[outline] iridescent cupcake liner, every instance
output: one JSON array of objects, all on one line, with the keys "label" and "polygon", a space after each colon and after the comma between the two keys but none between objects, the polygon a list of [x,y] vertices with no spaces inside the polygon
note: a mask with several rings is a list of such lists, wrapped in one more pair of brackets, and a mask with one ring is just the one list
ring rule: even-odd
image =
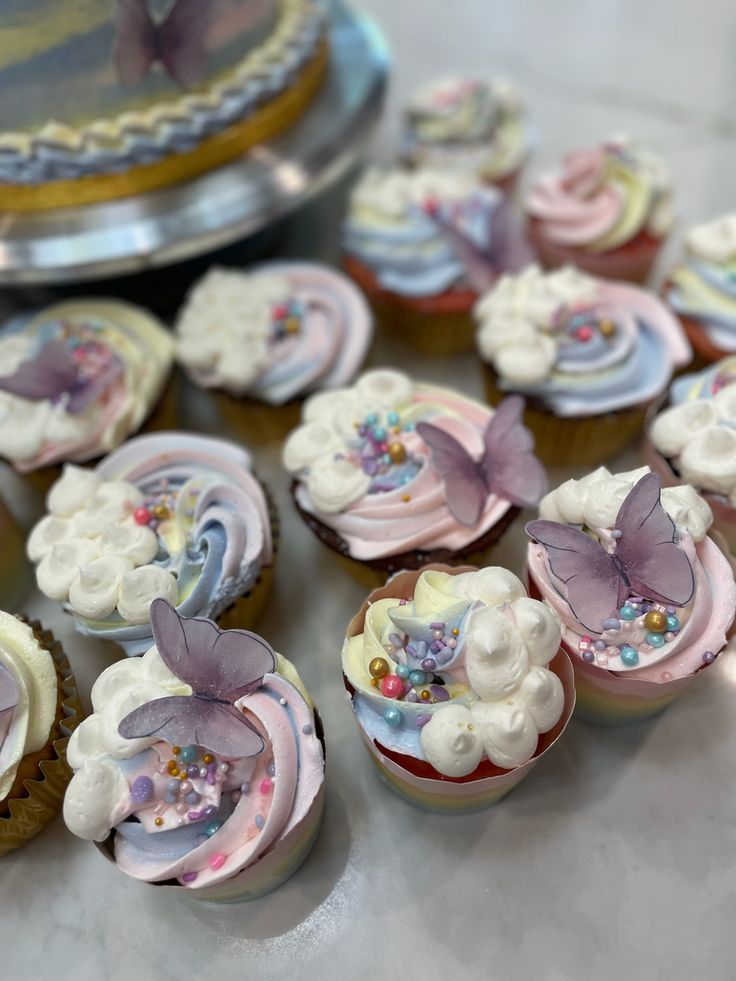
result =
[{"label": "iridescent cupcake liner", "polygon": [[[494,773],[478,777],[450,778],[438,773],[436,778],[419,776],[405,768],[399,761],[401,754],[393,752],[389,756],[387,749],[368,737],[356,718],[356,723],[365,747],[383,782],[406,801],[421,809],[446,814],[470,813],[490,806],[503,798],[531,771],[539,760],[556,742],[563,732],[573,712],[575,704],[575,691],[572,666],[566,653],[561,648],[549,664],[549,668],[559,677],[565,692],[564,710],[556,725],[547,733],[541,735],[537,749],[533,757],[523,765],[512,770],[502,770],[485,762],[486,774],[489,769]],[[452,567],[439,563],[431,563],[421,569],[399,573],[391,577],[384,586],[371,592],[347,628],[347,639],[363,632],[367,609],[376,601],[387,598],[411,598],[419,575],[429,569],[456,574],[476,570],[471,566]],[[351,701],[355,690],[343,674],[343,681]]]},{"label": "iridescent cupcake liner", "polygon": [[[602,415],[579,418],[561,418],[532,404],[527,403],[524,414],[524,423],[535,438],[535,454],[546,466],[568,466],[575,465],[593,467],[622,451],[640,436],[649,404],[620,410]],[[509,393],[498,388],[494,371],[489,365],[483,364],[487,402],[496,407]]]},{"label": "iridescent cupcake liner", "polygon": [[57,704],[57,715],[47,744],[41,752],[21,762],[19,773],[9,796],[0,806],[4,813],[0,813],[0,856],[23,846],[45,828],[61,810],[64,794],[72,774],[66,759],[66,749],[70,735],[82,720],[83,712],[72,671],[63,649],[50,632],[43,629],[40,623],[31,620],[30,624],[38,641],[51,655],[55,665],[58,685]]}]

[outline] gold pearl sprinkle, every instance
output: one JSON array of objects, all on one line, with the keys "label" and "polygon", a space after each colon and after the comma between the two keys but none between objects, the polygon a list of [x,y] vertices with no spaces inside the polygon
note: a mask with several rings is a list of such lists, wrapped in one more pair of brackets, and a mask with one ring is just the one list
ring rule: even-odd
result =
[{"label": "gold pearl sprinkle", "polygon": [[157,816],[154,820],[154,824],[158,827],[162,826],[164,822],[162,818]]},{"label": "gold pearl sprinkle", "polygon": [[176,756],[180,754],[181,752],[181,747],[177,746],[172,746],[172,754]]},{"label": "gold pearl sprinkle", "polygon": [[411,500],[411,496],[409,494],[406,494],[402,495],[402,502],[407,503]]},{"label": "gold pearl sprinkle", "polygon": [[203,756],[203,762],[207,765],[208,765],[214,761],[214,759],[212,755],[208,753]]},{"label": "gold pearl sprinkle", "polygon": [[599,323],[599,331],[604,337],[608,337],[612,336],[615,332],[616,328],[614,322],[609,319],[602,319]]}]

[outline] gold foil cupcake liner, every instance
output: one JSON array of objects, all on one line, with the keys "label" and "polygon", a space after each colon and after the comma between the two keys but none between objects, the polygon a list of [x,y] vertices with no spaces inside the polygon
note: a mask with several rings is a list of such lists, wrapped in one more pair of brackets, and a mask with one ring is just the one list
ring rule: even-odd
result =
[{"label": "gold foil cupcake liner", "polygon": [[59,642],[36,621],[29,621],[38,641],[52,656],[56,669],[58,685],[57,701],[60,707],[46,748],[47,758],[40,761],[37,767],[37,776],[23,778],[22,783],[23,795],[9,797],[4,803],[8,812],[0,817],[0,856],[23,846],[45,828],[61,810],[64,794],[71,777],[71,771],[66,759],[66,751],[70,735],[82,720],[83,712],[70,664]]}]

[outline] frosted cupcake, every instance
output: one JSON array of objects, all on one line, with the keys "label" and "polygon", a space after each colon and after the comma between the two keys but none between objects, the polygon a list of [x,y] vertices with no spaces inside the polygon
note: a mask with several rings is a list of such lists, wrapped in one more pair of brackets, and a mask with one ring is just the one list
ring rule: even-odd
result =
[{"label": "frosted cupcake", "polygon": [[353,191],[344,230],[344,267],[366,294],[375,308],[379,323],[426,353],[442,355],[469,349],[472,345],[472,307],[478,295],[489,287],[503,273],[521,270],[533,257],[508,202],[498,190],[483,184],[472,176],[422,168],[413,172],[370,170]]},{"label": "frosted cupcake", "polygon": [[222,626],[252,626],[270,590],[273,561],[272,517],[264,488],[252,473],[250,456],[242,447],[217,439],[186,433],[169,432],[138,437],[123,445],[92,470],[68,466],[47,497],[48,514],[34,527],[27,544],[28,555],[37,566],[36,577],[41,593],[64,604],[82,634],[119,643],[129,656],[141,654],[151,646],[150,603],[157,598],[167,599],[182,615],[217,619]]},{"label": "frosted cupcake", "polygon": [[68,737],[81,720],[81,710],[69,664],[59,644],[37,623],[29,624],[8,613],[0,611],[0,855],[21,847],[46,827],[61,810],[64,791],[70,777],[66,756]]},{"label": "frosted cupcake", "polygon": [[596,464],[622,449],[640,433],[647,407],[666,390],[674,371],[690,362],[691,350],[678,321],[654,295],[632,285],[595,279],[569,266],[548,274],[533,265],[517,277],[506,276],[476,304],[475,313],[478,324],[477,345],[485,367],[487,397],[493,405],[513,391],[527,398],[525,422],[535,437],[538,455],[548,464]]},{"label": "frosted cupcake", "polygon": [[211,620],[181,618],[164,600],[156,600],[151,609],[154,645],[141,658],[118,662],[103,672],[92,689],[93,714],[84,722],[69,744],[69,762],[75,772],[64,801],[64,820],[75,835],[101,843],[101,849],[127,876],[181,891],[205,900],[226,901],[253,899],[278,887],[303,862],[317,835],[323,807],[324,751],[319,722],[310,698],[294,667],[257,635],[242,630],[220,631]]},{"label": "frosted cupcake", "polygon": [[696,675],[713,663],[723,647],[736,610],[736,586],[730,564],[707,533],[713,519],[707,503],[688,485],[660,490],[660,479],[646,468],[613,476],[602,467],[581,480],[569,480],[544,498],[540,506],[540,519],[527,524],[530,594],[544,600],[562,621],[562,643],[574,665],[578,715],[588,720],[608,724],[637,721],[659,712],[691,684]]},{"label": "frosted cupcake", "polygon": [[488,806],[509,792],[530,770],[564,730],[574,706],[574,689],[570,662],[560,648],[560,623],[545,605],[529,598],[516,576],[499,567],[476,569],[433,566],[417,571],[397,574],[381,589],[374,591],[350,624],[342,655],[344,680],[363,741],[382,778],[396,792],[419,807],[455,814]]},{"label": "frosted cupcake", "polygon": [[[0,456],[24,473],[68,462],[82,462],[104,455],[137,431],[160,402],[171,369],[174,345],[167,330],[150,312],[117,300],[84,299],[64,301],[28,317],[18,318],[0,328]],[[160,405],[160,424],[165,424],[164,411],[171,407]]]},{"label": "frosted cupcake", "polygon": [[674,222],[670,176],[663,162],[652,153],[627,137],[608,141],[597,147],[573,151],[567,155],[561,169],[541,177],[534,185],[526,201],[530,239],[544,265],[551,269],[569,262],[596,276],[640,282],[645,281]]},{"label": "frosted cupcake", "polygon": [[252,439],[279,438],[298,422],[300,400],[313,391],[348,385],[361,366],[372,340],[372,316],[366,300],[349,279],[323,265],[298,262],[273,262],[243,272],[213,267],[193,288],[177,319],[177,358],[196,385],[224,393],[217,404],[232,426]]},{"label": "frosted cupcake", "polygon": [[725,537],[729,551],[736,556],[736,384],[736,356],[731,356],[697,373],[682,376],[674,381],[663,409],[651,418],[644,442],[643,452],[646,461],[667,486],[687,481],[705,498],[713,513],[715,529]]},{"label": "frosted cupcake", "polygon": [[316,536],[339,556],[362,582],[375,586],[396,570],[419,567],[429,561],[456,561],[482,557],[514,519],[520,507],[535,506],[546,490],[546,474],[532,452],[533,441],[519,421],[524,407],[520,399],[509,399],[495,411],[450,390],[415,382],[399,371],[380,369],[363,374],[352,388],[314,396],[305,403],[302,424],[290,435],[284,447],[283,464],[294,477],[292,492],[299,513]]},{"label": "frosted cupcake", "polygon": [[713,362],[736,352],[736,213],[693,227],[686,236],[686,253],[684,261],[670,272],[663,294],[668,303],[678,314],[697,355],[706,362]]},{"label": "frosted cupcake", "polygon": [[470,174],[508,191],[512,189],[529,153],[529,135],[524,108],[516,90],[506,81],[457,76],[438,79],[424,85],[414,94],[405,111],[402,156],[410,166],[425,166],[444,171]]}]

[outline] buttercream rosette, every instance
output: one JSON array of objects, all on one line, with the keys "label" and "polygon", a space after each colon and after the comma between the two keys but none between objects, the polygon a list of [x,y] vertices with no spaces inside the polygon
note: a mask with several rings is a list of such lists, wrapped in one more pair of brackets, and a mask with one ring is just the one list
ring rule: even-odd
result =
[{"label": "buttercream rosette", "polygon": [[527,197],[526,210],[530,220],[530,236],[544,264],[552,267],[571,262],[596,275],[639,281],[645,280],[662,243],[674,225],[671,180],[668,170],[660,158],[629,137],[617,137],[594,147],[572,151],[565,158],[561,169],[540,177]]},{"label": "buttercream rosette", "polygon": [[214,267],[193,287],[177,319],[177,358],[195,383],[203,387],[221,389],[237,397],[245,396],[273,405],[280,405],[319,389],[329,389],[349,383],[362,365],[372,337],[372,317],[367,302],[351,281],[337,272],[319,264],[296,262],[272,262],[244,271]]},{"label": "buttercream rosette", "polygon": [[16,318],[0,329],[0,454],[22,473],[68,461],[81,462],[106,454],[139,429],[162,396],[173,359],[173,341],[163,324],[150,312],[119,300],[85,299],[66,301],[44,309],[34,315]]},{"label": "buttercream rosette", "polygon": [[664,297],[681,318],[696,352],[708,362],[716,361],[725,355],[736,353],[736,214],[729,214],[693,227],[686,236],[686,252],[684,260],[671,271],[664,289]]},{"label": "buttercream rosette", "polygon": [[[186,433],[169,432],[140,436],[123,445],[92,470],[68,465],[47,497],[48,514],[34,526],[27,543],[28,555],[35,564],[38,589],[73,613],[76,628],[83,634],[119,643],[129,656],[143,653],[151,644],[149,606],[155,598],[167,599],[182,615],[221,618],[268,584],[273,558],[272,519],[264,489],[252,472],[250,455],[244,448],[222,440]],[[252,610],[240,610],[242,623],[248,624]]]},{"label": "buttercream rosette", "polygon": [[363,567],[375,570],[379,577],[401,568],[415,568],[427,561],[461,557],[486,548],[496,540],[522,506],[530,506],[544,494],[547,476],[532,454],[532,439],[518,420],[524,405],[517,399],[496,411],[450,390],[412,381],[407,375],[389,368],[365,372],[352,387],[310,397],[304,405],[301,425],[288,437],[283,450],[284,467],[294,476],[293,495],[297,507],[310,528],[331,548]]},{"label": "buttercream rosette", "polygon": [[201,899],[224,901],[252,899],[276,888],[302,863],[315,839],[323,807],[324,752],[319,721],[310,698],[293,666],[257,635],[243,630],[221,631],[211,620],[183,618],[163,600],[156,600],[151,611],[155,644],[140,658],[121,661],[101,673],[92,690],[93,712],[71,739],[67,756],[74,773],[64,801],[64,818],[72,833],[97,843],[124,873],[141,881],[182,889]]},{"label": "buttercream rosette", "polygon": [[539,520],[530,523],[527,565],[531,594],[544,600],[562,623],[562,643],[574,666],[578,701],[577,713],[593,722],[612,723],[635,721],[655,714],[683,691],[697,675],[715,660],[724,645],[736,608],[736,584],[728,561],[708,533],[713,519],[709,506],[690,485],[661,488],[659,478],[647,468],[613,475],[602,467],[580,480],[569,480],[541,500]]},{"label": "buttercream rosette", "polygon": [[643,449],[646,461],[660,476],[666,485],[676,484],[683,480],[695,487],[708,503],[713,513],[715,529],[725,537],[731,552],[736,549],[736,389],[736,356],[730,356],[699,372],[678,377],[670,388],[666,405],[649,420]]},{"label": "buttercream rosette", "polygon": [[574,699],[571,666],[560,648],[560,623],[545,605],[528,597],[518,577],[498,566],[481,569],[435,565],[397,575],[371,594],[349,627],[342,654],[344,679],[362,738],[383,779],[400,795],[420,807],[451,813],[479,809],[497,801],[518,783],[562,733],[572,711]]},{"label": "buttercream rosette", "polygon": [[[690,361],[692,351],[678,321],[653,294],[629,284],[598,279],[569,266],[549,273],[532,264],[518,276],[506,276],[475,305],[478,350],[487,367],[488,397],[494,402],[510,391],[521,394],[541,418],[535,421],[528,412],[526,419],[542,448],[554,454],[557,440],[543,431],[554,426],[554,420],[583,420],[636,410],[635,426],[623,426],[620,417],[600,438],[599,446],[579,447],[579,464],[591,453],[595,461],[620,448],[640,430],[645,408],[665,391],[675,371]],[[609,445],[608,435],[617,445]]]},{"label": "buttercream rosette", "polygon": [[513,184],[529,153],[530,139],[524,106],[518,92],[508,81],[501,79],[488,80],[465,76],[451,76],[434,80],[422,86],[410,100],[405,110],[402,155],[409,164],[454,172],[469,173],[506,188]]},{"label": "buttercream rosette", "polygon": [[46,827],[61,809],[64,791],[70,776],[65,754],[68,738],[81,719],[81,710],[71,669],[62,649],[52,636],[37,623],[28,623],[9,613],[0,611],[0,856],[22,846]]}]

